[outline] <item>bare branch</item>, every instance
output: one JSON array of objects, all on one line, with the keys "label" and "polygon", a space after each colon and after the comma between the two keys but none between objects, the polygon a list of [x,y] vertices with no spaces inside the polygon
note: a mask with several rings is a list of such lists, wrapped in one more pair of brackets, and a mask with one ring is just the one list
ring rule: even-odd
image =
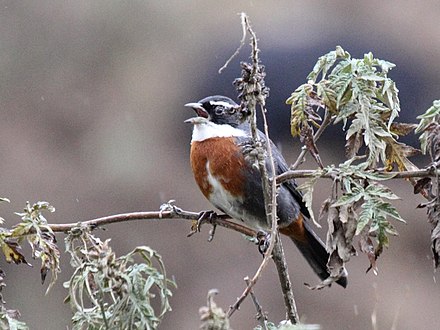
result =
[{"label": "bare branch", "polygon": [[245,20],[247,19],[247,16],[244,12],[240,13],[242,29],[242,40],[241,38],[240,44],[236,50],[229,58],[225,63],[218,71],[219,74],[223,73],[222,72],[229,64],[239,53],[241,49],[245,44],[246,36],[247,36],[247,32]]},{"label": "bare branch", "polygon": [[[174,209],[163,211],[137,212],[127,213],[108,216],[79,222],[62,224],[47,224],[54,232],[66,232],[80,225],[87,226],[94,228],[114,223],[126,222],[142,220],[182,219],[195,221],[198,220],[200,216],[200,212],[193,212],[181,210],[181,209],[174,206]],[[243,225],[233,222],[229,216],[221,214],[223,215],[215,215],[208,220],[207,221],[212,225],[216,225],[233,230],[248,236],[256,236],[256,231]]]},{"label": "bare branch", "polygon": [[[256,296],[252,290],[251,289],[250,293],[252,300],[256,309],[257,313],[256,317],[260,324],[263,330],[267,330],[268,329],[267,326],[266,321],[267,323],[267,318],[263,311],[261,306]],[[249,277],[245,277],[244,280],[249,287],[250,282],[249,281]]]}]

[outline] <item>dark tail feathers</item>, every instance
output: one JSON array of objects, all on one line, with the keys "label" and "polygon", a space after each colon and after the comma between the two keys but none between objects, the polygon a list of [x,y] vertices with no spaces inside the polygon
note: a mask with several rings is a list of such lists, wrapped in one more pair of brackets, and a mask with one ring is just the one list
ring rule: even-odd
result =
[{"label": "dark tail feathers", "polygon": [[[321,280],[327,279],[330,275],[327,269],[327,263],[329,255],[326,250],[323,242],[314,232],[310,227],[309,224],[304,221],[303,223],[304,229],[304,236],[305,240],[299,240],[291,236],[290,236],[297,247],[315,272]],[[345,288],[347,285],[347,277],[345,273],[341,278],[335,282]]]}]

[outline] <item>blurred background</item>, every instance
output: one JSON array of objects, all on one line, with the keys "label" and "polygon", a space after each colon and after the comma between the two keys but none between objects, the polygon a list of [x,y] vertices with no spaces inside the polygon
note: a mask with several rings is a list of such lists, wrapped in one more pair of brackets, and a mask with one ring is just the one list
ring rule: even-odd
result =
[{"label": "blurred background", "polygon": [[[10,227],[20,219],[13,212],[22,210],[26,201],[47,200],[58,210],[46,217],[53,223],[73,222],[123,212],[157,210],[162,203],[174,198],[178,206],[188,210],[202,210],[212,208],[195,186],[189,164],[189,145],[192,127],[182,122],[193,114],[182,105],[216,93],[236,98],[232,80],[240,74],[239,62],[249,58],[249,47],[245,48],[220,76],[217,71],[235,50],[241,38],[239,11],[247,12],[260,41],[261,58],[266,68],[271,95],[268,102],[271,137],[281,148],[289,163],[296,159],[300,145],[289,137],[289,108],[284,102],[295,88],[304,82],[318,57],[340,45],[356,58],[371,50],[375,56],[397,64],[390,74],[400,90],[402,112],[401,121],[412,121],[440,97],[440,24],[440,4],[437,0],[415,1],[101,1],[0,1],[0,8],[0,196],[11,198],[11,204],[2,204],[0,212]],[[423,199],[412,194],[412,188],[406,182],[392,182],[402,200],[395,203],[408,224],[395,223],[400,235],[391,239],[391,244],[378,261],[379,274],[365,273],[369,262],[363,254],[348,263],[349,288],[334,287],[320,291],[310,291],[302,284],[319,282],[289,240],[284,242],[299,312],[304,322],[321,324],[323,329],[389,329],[395,324],[394,329],[438,329],[439,290],[432,267],[430,248],[430,229],[424,211],[415,208]],[[178,286],[171,301],[174,310],[164,318],[161,329],[196,329],[200,326],[198,308],[206,303],[206,294],[210,288],[218,288],[217,304],[227,309],[244,290],[244,277],[253,275],[261,260],[256,248],[234,232],[219,228],[213,242],[207,243],[207,226],[197,235],[187,239],[190,224],[186,221],[173,220],[112,225],[95,233],[103,239],[110,237],[117,255],[125,254],[138,245],[150,245],[162,254],[169,275],[175,277]],[[63,263],[59,281],[46,297],[40,279],[38,262],[34,267],[7,265],[2,257],[0,265],[7,273],[4,295],[8,307],[18,309],[31,329],[66,329],[70,323],[70,306],[62,303],[66,293],[61,284],[71,276],[67,255],[62,253]],[[254,290],[270,320],[277,322],[285,317],[284,306],[275,268],[270,264]],[[318,144],[325,165],[343,161],[343,138],[336,136],[338,127],[326,133]],[[249,298],[231,320],[234,329],[251,329],[256,325],[254,308]],[[316,212],[329,191],[328,182],[322,182],[315,197]],[[309,161],[302,168],[316,168],[315,163]],[[416,146],[417,138],[412,136],[406,141]],[[58,237],[61,248],[64,240],[61,233]]]}]

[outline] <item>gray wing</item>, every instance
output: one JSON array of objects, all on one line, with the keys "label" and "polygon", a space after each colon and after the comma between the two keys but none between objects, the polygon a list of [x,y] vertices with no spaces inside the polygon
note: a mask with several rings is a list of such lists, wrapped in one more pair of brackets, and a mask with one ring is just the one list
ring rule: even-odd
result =
[{"label": "gray wing", "polygon": [[[243,149],[248,167],[246,174],[245,198],[243,204],[254,216],[260,218],[260,223],[266,223],[264,200],[261,185],[261,178],[258,166],[252,152],[255,148],[251,137],[239,137],[237,141]],[[281,224],[287,224],[296,219],[300,212],[309,219],[309,213],[302,199],[301,193],[296,189],[297,185],[295,180],[288,180],[281,185],[278,192],[277,202],[278,206],[278,214]],[[276,176],[288,170],[288,166],[285,160],[276,146],[270,140],[275,166]],[[258,130],[259,137],[264,141],[266,141],[265,135]],[[266,167],[271,174],[271,170],[268,158],[267,157]]]}]

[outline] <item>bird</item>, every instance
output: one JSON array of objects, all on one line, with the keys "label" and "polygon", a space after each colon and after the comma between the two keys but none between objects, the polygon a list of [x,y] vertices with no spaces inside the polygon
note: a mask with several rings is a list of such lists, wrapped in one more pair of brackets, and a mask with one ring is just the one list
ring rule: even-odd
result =
[{"label": "bird", "polygon": [[[190,163],[195,180],[203,195],[218,209],[237,221],[241,221],[245,224],[255,229],[267,232],[268,228],[260,170],[256,164],[256,156],[252,157],[251,152],[255,147],[252,137],[248,110],[241,107],[229,97],[219,95],[215,95],[184,105],[195,110],[196,116],[184,121],[193,124],[193,129],[190,148]],[[277,197],[277,212],[279,232],[289,237],[295,244],[308,263],[321,280],[327,279],[330,275],[327,265],[329,255],[323,242],[313,230],[310,221],[310,214],[297,187],[296,180],[289,180],[279,185]],[[288,166],[279,149],[270,140],[276,175],[280,174],[288,170]],[[343,287],[347,287],[347,273],[345,269],[336,282]],[[266,137],[261,131],[257,130],[258,137],[263,143],[267,143]],[[270,166],[266,164],[267,172],[271,175]]]}]

